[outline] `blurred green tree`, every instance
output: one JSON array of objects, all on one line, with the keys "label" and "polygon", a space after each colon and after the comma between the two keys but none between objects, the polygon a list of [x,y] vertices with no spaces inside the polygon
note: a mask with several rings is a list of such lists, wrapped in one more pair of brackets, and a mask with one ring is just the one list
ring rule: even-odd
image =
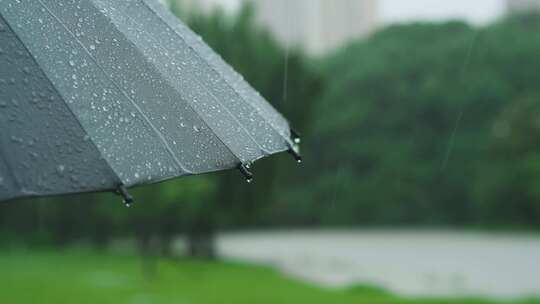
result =
[{"label": "blurred green tree", "polygon": [[[220,173],[213,176],[191,177],[138,189],[134,193],[139,202],[130,210],[125,209],[113,194],[87,195],[0,204],[0,245],[21,241],[37,244],[48,243],[66,245],[83,240],[105,249],[113,239],[135,238],[143,256],[170,255],[174,238],[181,232],[189,237],[188,254],[201,257],[214,257],[213,237],[216,229],[283,226],[369,225],[487,225],[538,228],[540,224],[540,147],[537,140],[540,130],[540,90],[536,76],[540,68],[540,17],[536,15],[515,16],[483,28],[474,28],[460,22],[396,25],[382,30],[366,40],[356,42],[325,58],[315,60],[306,57],[301,50],[283,48],[265,31],[254,24],[252,7],[247,6],[235,17],[216,10],[211,16],[193,15],[186,19],[191,26],[305,135],[304,152],[307,161],[303,168],[291,170],[292,160],[283,155],[256,164],[256,182],[248,187],[237,172]],[[172,11],[181,16],[181,8],[172,6]]]},{"label": "blurred green tree", "polygon": [[[495,143],[491,144],[494,122],[505,118],[496,118],[507,112],[513,112],[515,124],[531,120],[533,101],[526,108],[519,99],[538,100],[540,96],[535,75],[540,67],[537,55],[540,51],[540,36],[538,32],[538,15],[514,17],[486,28],[476,29],[459,22],[439,24],[415,24],[391,26],[365,41],[356,43],[330,57],[322,63],[327,85],[323,96],[318,103],[314,117],[320,117],[315,123],[314,132],[318,138],[310,142],[310,152],[316,153],[317,163],[310,167],[309,189],[299,193],[309,201],[299,207],[310,210],[304,223],[370,225],[406,224],[471,225],[483,222],[483,217],[492,211],[499,224],[514,225],[538,223],[538,205],[534,192],[536,148],[534,128],[521,126],[519,133],[512,141],[499,141],[497,150],[508,149],[514,140],[529,142],[529,153],[499,153],[497,162],[493,161]],[[514,158],[527,159],[526,163],[513,162]],[[514,210],[515,216],[509,218],[507,210]],[[505,122],[498,122],[497,126],[504,129]],[[517,170],[521,175],[511,174]]]}]

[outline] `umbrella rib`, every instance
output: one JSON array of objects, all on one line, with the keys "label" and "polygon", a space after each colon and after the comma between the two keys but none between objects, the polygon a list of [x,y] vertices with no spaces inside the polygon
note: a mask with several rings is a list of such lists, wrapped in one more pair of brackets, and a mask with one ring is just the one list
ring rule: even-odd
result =
[{"label": "umbrella rib", "polygon": [[[244,163],[245,161],[240,158],[224,141],[218,134],[216,134],[213,128],[212,129],[206,120],[205,120],[198,110],[195,109],[191,103],[187,102],[186,103],[189,108],[195,112],[207,128],[212,131],[217,140],[222,143],[225,148],[230,152],[233,157],[237,159],[239,163]],[[216,96],[210,92],[208,92],[213,98],[219,102]],[[168,85],[172,87],[174,90],[174,86],[169,82],[171,81],[167,81]],[[160,74],[162,74],[161,73],[154,65],[155,71]],[[193,174],[193,172],[184,169],[187,173]],[[134,45],[135,49],[139,50],[138,49],[136,45]],[[237,122],[242,128],[242,125],[237,121]],[[133,44],[134,43],[128,40],[128,42]],[[128,16],[127,18],[131,20],[133,20]],[[96,64],[101,67],[96,61]],[[114,25],[113,21],[111,23]],[[131,99],[129,100],[133,102]],[[203,87],[205,86],[200,85]],[[165,140],[164,137],[163,140]]]},{"label": "umbrella rib", "polygon": [[[25,191],[24,190],[21,182],[18,178],[10,164],[5,162],[6,167],[10,170],[13,177],[17,185],[21,192]],[[24,43],[19,36],[15,35],[15,39],[19,41],[21,45],[31,57],[35,64],[39,66],[38,62],[28,47]],[[108,167],[111,169],[111,173],[120,181],[121,179],[111,166],[107,163]],[[102,155],[101,151],[97,147],[96,143],[90,137],[90,141],[100,155]],[[10,25],[8,20],[4,19],[5,22],[10,30],[15,34],[14,30]],[[70,107],[66,105],[67,110],[76,118],[77,117]],[[84,132],[88,134],[78,119],[75,120]],[[2,159],[6,159],[4,151],[0,148],[0,154],[2,155]],[[52,86],[54,86],[49,78],[45,74],[45,76]],[[56,92],[60,95],[56,88],[54,88]]]},{"label": "umbrella rib", "polygon": [[[223,78],[227,86],[242,100],[245,100],[242,96],[227,80],[222,74],[207,61],[201,57],[191,44],[186,41],[182,34],[177,31],[170,25],[168,23],[161,19],[157,12],[144,0],[138,0],[151,12],[158,17],[157,19],[159,20],[174,33],[192,50],[195,55],[199,56],[206,65],[212,70]],[[260,112],[257,108],[250,104],[251,103],[245,102],[252,108],[253,108],[258,115],[264,121],[281,137],[287,141],[285,136],[282,135],[273,124],[268,121]],[[246,132],[257,144],[263,151],[269,154],[267,150],[262,148],[260,145],[245,128],[244,126],[240,124]],[[220,102],[225,109],[234,117],[231,112],[229,108],[224,105]]]},{"label": "umbrella rib", "polygon": [[22,184],[18,177],[15,173],[15,171],[9,162],[5,161],[7,160],[5,155],[6,155],[3,149],[2,150],[0,145],[0,155],[2,156],[2,160],[13,178],[14,182],[15,181],[17,189],[19,189],[19,191],[23,192]]},{"label": "umbrella rib", "polygon": [[[1,148],[3,145],[0,146],[0,154],[4,163],[14,180],[18,189],[22,192],[24,189],[22,188],[22,184],[18,177],[15,173],[15,171],[9,162],[5,161],[7,160],[5,151]],[[9,23],[8,20],[4,19],[0,14],[0,18],[2,18],[9,29],[14,35],[15,33],[15,32]],[[26,48],[26,47],[19,38],[15,35],[15,39],[19,40],[20,43]]]},{"label": "umbrella rib", "polygon": [[96,65],[110,81],[121,93],[125,97],[129,100],[133,107],[138,111],[141,116],[156,134],[162,142],[165,148],[172,158],[183,171],[189,174],[194,174],[189,170],[187,170],[176,156],[163,135],[152,123],[142,110],[114,80],[109,76],[107,74],[102,66],[98,62],[96,58],[90,53],[86,47],[66,25],[44,4],[42,0],[37,0],[47,11],[51,16],[57,20],[60,24],[77,42],[84,50]]},{"label": "umbrella rib", "polygon": [[[215,94],[209,90],[196,78],[193,79],[198,82],[214,100],[221,105],[237,124],[241,128],[243,129],[248,136],[252,142],[254,142],[265,155],[269,155],[271,153],[267,149],[263,148],[247,130],[245,126],[240,122],[230,109],[221,103]],[[201,114],[188,102],[187,104],[198,114],[204,122],[204,120]],[[136,22],[128,14],[126,17],[133,22]],[[206,122],[205,123],[208,127],[213,130]],[[222,140],[221,141],[225,146],[226,144]],[[216,137],[220,138],[219,137],[216,133]],[[233,154],[235,153],[229,149]],[[237,157],[240,161],[242,160]]]}]

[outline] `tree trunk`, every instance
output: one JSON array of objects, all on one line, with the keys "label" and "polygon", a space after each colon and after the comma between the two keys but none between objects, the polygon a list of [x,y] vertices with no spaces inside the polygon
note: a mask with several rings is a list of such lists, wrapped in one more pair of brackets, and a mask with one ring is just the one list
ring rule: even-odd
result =
[{"label": "tree trunk", "polygon": [[[145,279],[149,281],[156,278],[157,274],[157,266],[155,254],[152,242],[152,236],[148,229],[139,227],[137,237],[138,248],[141,259],[141,271]],[[144,226],[144,224],[140,226]]]},{"label": "tree trunk", "polygon": [[189,256],[194,258],[201,259],[216,259],[215,240],[214,233],[211,231],[192,231],[188,236],[188,252]]}]

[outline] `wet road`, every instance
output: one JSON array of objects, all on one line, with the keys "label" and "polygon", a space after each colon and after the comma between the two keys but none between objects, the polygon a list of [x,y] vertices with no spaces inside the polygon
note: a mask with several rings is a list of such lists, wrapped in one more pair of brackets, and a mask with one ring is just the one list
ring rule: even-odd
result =
[{"label": "wet road", "polygon": [[221,235],[218,242],[219,251],[225,258],[273,266],[290,275],[326,286],[339,287],[361,284],[377,285],[403,295],[434,295],[453,296],[474,295],[494,297],[519,297],[533,295],[540,296],[540,236],[531,234],[500,234],[461,232],[429,231],[412,231],[297,231],[232,233]]}]

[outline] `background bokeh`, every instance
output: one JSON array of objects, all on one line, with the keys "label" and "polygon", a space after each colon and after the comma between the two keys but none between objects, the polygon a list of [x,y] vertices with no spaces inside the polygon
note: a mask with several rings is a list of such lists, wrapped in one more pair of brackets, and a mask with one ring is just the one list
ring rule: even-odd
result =
[{"label": "background bokeh", "polygon": [[[185,10],[177,3],[168,3],[172,11],[182,18],[302,132],[304,163],[299,167],[288,154],[261,161],[254,167],[255,183],[247,185],[237,171],[188,178],[132,190],[137,202],[128,210],[114,194],[97,194],[0,203],[0,274],[0,303],[50,302],[55,303],[91,302],[173,303],[335,303],[403,303],[485,303],[481,300],[402,297],[385,292],[376,282],[359,282],[351,288],[327,289],[285,277],[269,269],[220,261],[219,235],[236,231],[286,231],[331,229],[356,230],[391,228],[397,233],[407,229],[475,231],[511,233],[517,238],[527,235],[531,244],[538,245],[537,233],[540,226],[540,48],[540,15],[532,10],[509,14],[485,25],[471,25],[462,21],[413,22],[380,27],[366,38],[354,40],[334,50],[315,55],[299,46],[281,42],[257,23],[254,7],[246,4],[235,15],[220,9],[208,14]],[[539,276],[527,280],[540,293]],[[525,294],[506,301],[526,302],[531,295]],[[106,270],[90,275],[91,279],[81,279],[95,268]],[[466,278],[457,277],[454,285],[465,285]]]}]

